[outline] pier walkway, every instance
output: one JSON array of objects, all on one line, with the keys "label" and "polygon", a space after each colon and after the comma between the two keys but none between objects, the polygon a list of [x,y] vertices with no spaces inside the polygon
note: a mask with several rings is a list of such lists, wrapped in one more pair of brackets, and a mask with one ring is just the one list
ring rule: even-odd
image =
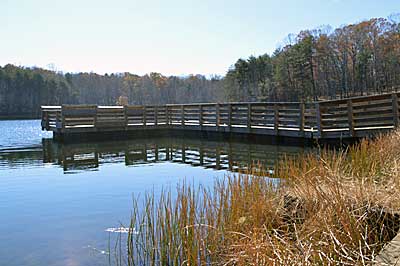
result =
[{"label": "pier walkway", "polygon": [[134,136],[135,131],[144,131],[164,129],[227,133],[249,134],[269,136],[278,136],[308,139],[333,139],[369,137],[399,127],[399,101],[400,93],[391,93],[372,96],[355,97],[347,99],[304,103],[305,102],[282,102],[214,103],[178,104],[135,106],[64,105],[60,106],[42,106],[42,129],[54,132],[55,137],[66,137],[72,134],[82,134],[86,133],[95,134],[107,133],[108,134],[124,132]]}]

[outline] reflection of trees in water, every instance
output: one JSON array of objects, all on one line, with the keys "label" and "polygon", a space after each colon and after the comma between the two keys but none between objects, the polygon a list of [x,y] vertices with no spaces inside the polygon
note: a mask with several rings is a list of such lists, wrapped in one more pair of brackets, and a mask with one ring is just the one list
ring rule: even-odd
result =
[{"label": "reflection of trees in water", "polygon": [[267,169],[271,169],[279,158],[285,155],[293,155],[304,150],[304,148],[273,145],[266,145],[248,144],[231,142],[211,141],[191,139],[165,138],[153,138],[151,139],[145,139],[125,141],[71,144],[65,144],[55,143],[49,140],[43,142],[43,161],[46,163],[54,163],[62,166],[65,172],[79,170],[92,170],[98,168],[99,164],[112,163],[123,163],[128,166],[131,166],[148,163],[163,162],[172,162],[189,164],[193,166],[198,166],[215,169],[226,169],[232,171],[242,170],[253,164],[260,164]]}]

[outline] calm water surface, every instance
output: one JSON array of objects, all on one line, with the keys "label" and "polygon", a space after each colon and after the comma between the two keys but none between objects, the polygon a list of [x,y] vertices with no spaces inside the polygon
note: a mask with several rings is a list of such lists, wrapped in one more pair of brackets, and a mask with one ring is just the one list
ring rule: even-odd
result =
[{"label": "calm water surface", "polygon": [[175,188],[176,184],[185,179],[197,184],[210,185],[215,178],[220,178],[230,172],[244,168],[253,162],[260,162],[270,168],[280,156],[301,152],[302,148],[265,145],[256,145],[198,140],[188,140],[169,138],[145,139],[128,141],[62,145],[52,141],[50,133],[41,131],[40,120],[16,120],[14,121],[0,121],[0,265],[12,266],[17,265],[108,265],[108,241],[114,242],[117,234],[106,232],[107,228],[117,227],[128,222],[131,208],[132,196],[153,190],[157,193],[164,187]]}]

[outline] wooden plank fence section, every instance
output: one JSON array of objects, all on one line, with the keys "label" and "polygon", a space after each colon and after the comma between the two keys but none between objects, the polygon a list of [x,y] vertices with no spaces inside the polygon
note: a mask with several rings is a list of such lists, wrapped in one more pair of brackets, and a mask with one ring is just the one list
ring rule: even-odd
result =
[{"label": "wooden plank fence section", "polygon": [[84,105],[42,106],[42,128],[60,134],[111,131],[132,131],[138,129],[168,129],[191,130],[253,134],[321,139],[359,137],[365,137],[395,128],[399,126],[399,93],[392,93],[373,96],[356,97],[347,99],[306,103],[302,102],[272,102],[226,103],[184,104],[174,104],[155,106],[108,106]]}]

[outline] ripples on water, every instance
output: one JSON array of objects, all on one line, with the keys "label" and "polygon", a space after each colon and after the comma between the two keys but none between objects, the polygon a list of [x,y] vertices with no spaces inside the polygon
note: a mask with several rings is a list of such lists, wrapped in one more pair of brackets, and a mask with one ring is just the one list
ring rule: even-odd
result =
[{"label": "ripples on water", "polygon": [[42,151],[42,138],[51,138],[52,134],[49,132],[41,131],[40,120],[6,120],[4,121],[0,121],[0,169],[9,168],[16,168],[24,166],[34,167],[35,166],[39,166],[43,164],[43,160],[40,155]]},{"label": "ripples on water", "polygon": [[230,171],[236,171],[244,168],[250,163],[259,161],[270,169],[281,155],[301,153],[301,148],[208,141],[204,140],[190,140],[170,138],[146,139],[115,142],[90,143],[63,145],[52,141],[50,132],[41,132],[40,120],[20,120],[18,121],[0,121],[0,265],[107,265],[108,261],[105,257],[110,234],[113,238],[110,227],[120,232],[129,219],[133,194],[137,195],[153,189],[156,193],[164,187],[175,187],[182,179],[187,178],[192,182],[210,186],[215,178],[220,178]]},{"label": "ripples on water", "polygon": [[23,148],[32,146],[35,147],[40,147],[42,138],[51,138],[52,135],[51,132],[41,131],[40,120],[5,120],[0,122],[0,150],[8,149]]},{"label": "ripples on water", "polygon": [[81,171],[90,171],[97,170],[102,164],[123,164],[127,166],[134,166],[153,163],[170,162],[187,164],[193,166],[198,166],[220,170],[236,171],[245,169],[248,165],[259,163],[265,166],[267,170],[273,168],[275,161],[284,155],[298,153],[302,149],[295,147],[285,147],[270,145],[261,145],[233,143],[190,139],[159,138],[112,142],[87,143],[63,145],[52,141],[50,133],[40,131],[40,120],[24,120],[22,121],[0,121],[0,170],[5,168],[32,167],[41,167],[45,165],[52,165],[62,167],[65,173],[77,173]]}]

